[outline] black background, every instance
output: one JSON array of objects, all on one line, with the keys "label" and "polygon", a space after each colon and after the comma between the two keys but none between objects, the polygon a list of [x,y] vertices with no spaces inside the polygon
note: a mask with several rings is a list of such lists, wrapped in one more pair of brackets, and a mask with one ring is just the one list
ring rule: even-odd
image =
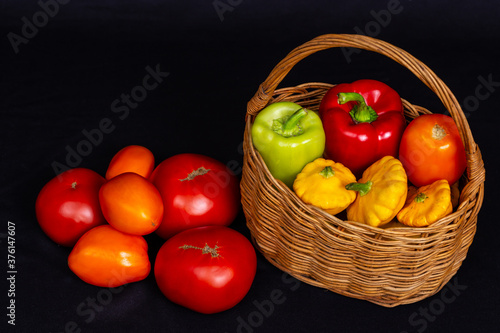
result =
[{"label": "black background", "polygon": [[[42,5],[34,1],[1,1],[0,6],[0,57],[1,173],[0,249],[1,257],[0,322],[10,332],[15,328],[7,324],[7,222],[12,221],[16,227],[16,332],[62,332],[71,325],[83,332],[133,331],[210,332],[492,332],[498,328],[500,260],[497,243],[498,208],[495,204],[499,150],[494,142],[498,132],[500,84],[499,52],[497,46],[500,39],[500,6],[494,1],[331,1],[252,1],[248,0],[192,1],[68,1],[44,16]],[[449,86],[462,105],[476,141],[482,151],[487,173],[485,201],[479,215],[476,236],[462,267],[443,291],[418,303],[389,308],[342,296],[301,283],[278,270],[259,255],[257,275],[250,291],[240,304],[225,312],[212,315],[202,315],[170,303],[158,290],[152,273],[146,280],[128,285],[94,312],[87,300],[106,297],[103,289],[83,283],[68,268],[66,262],[70,249],[57,246],[43,234],[36,221],[34,206],[37,193],[46,182],[55,176],[54,162],[67,165],[67,148],[75,149],[86,138],[83,132],[98,128],[101,119],[109,118],[114,126],[87,155],[73,163],[104,174],[110,159],[120,148],[132,144],[145,145],[155,154],[157,162],[178,153],[189,152],[205,154],[226,163],[243,164],[241,147],[246,104],[276,64],[293,48],[324,33],[363,33],[389,42],[406,50],[426,64]],[[314,54],[297,65],[279,87],[315,81],[334,83],[349,82],[362,78],[380,79],[397,89],[403,98],[441,114],[445,111],[436,96],[405,68],[380,55],[365,51],[345,56],[338,48]],[[112,110],[112,102],[142,83],[148,66],[170,74],[125,116]],[[23,38],[23,26],[35,20],[39,26],[36,32],[24,29],[30,36],[15,47],[11,40],[14,33]],[[161,241],[153,235],[148,237],[152,261]],[[241,213],[231,226],[249,236]],[[259,306],[269,304],[273,292],[282,293],[278,303],[259,311]],[[454,292],[456,297],[445,304],[441,298]],[[226,4],[225,11],[214,8],[214,3]]]}]

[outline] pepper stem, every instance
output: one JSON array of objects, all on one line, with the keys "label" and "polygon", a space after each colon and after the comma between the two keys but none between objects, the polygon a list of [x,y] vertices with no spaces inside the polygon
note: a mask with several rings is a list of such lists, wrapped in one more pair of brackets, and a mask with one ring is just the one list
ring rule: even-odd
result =
[{"label": "pepper stem", "polygon": [[338,103],[342,105],[350,102],[354,102],[358,103],[354,105],[351,110],[350,113],[351,116],[356,123],[362,123],[366,122],[370,123],[374,121],[379,117],[373,108],[367,105],[365,100],[361,94],[352,92],[347,93],[338,93]]},{"label": "pepper stem", "polygon": [[273,120],[272,129],[275,133],[287,138],[289,137],[301,135],[304,131],[300,124],[300,120],[305,116],[306,116],[308,112],[305,108],[301,108],[293,113],[292,115],[281,118],[275,119]]},{"label": "pepper stem", "polygon": [[347,184],[345,187],[348,190],[353,190],[359,192],[360,196],[364,196],[365,195],[370,191],[373,184],[373,182],[372,181],[368,181],[365,183],[355,183],[357,182]]},{"label": "pepper stem", "polygon": [[326,166],[323,170],[318,173],[325,178],[329,178],[335,175],[335,171],[333,170],[331,166]]}]

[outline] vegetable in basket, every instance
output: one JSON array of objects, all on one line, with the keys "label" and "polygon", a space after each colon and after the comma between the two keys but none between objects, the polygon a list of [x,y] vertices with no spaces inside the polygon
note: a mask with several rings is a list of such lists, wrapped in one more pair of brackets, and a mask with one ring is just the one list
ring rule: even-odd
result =
[{"label": "vegetable in basket", "polygon": [[361,176],[362,172],[374,162],[387,155],[398,157],[399,144],[406,124],[401,98],[397,92],[383,82],[374,80],[364,79],[349,84],[345,83],[337,85],[329,89],[320,103],[319,114],[323,122],[326,137],[325,152],[325,157],[341,163],[351,170],[357,177]]},{"label": "vegetable in basket", "polygon": [[354,182],[346,185],[346,189],[353,190],[358,192],[356,200],[347,208],[347,220],[360,222],[377,227],[382,225],[391,221],[404,206],[407,196],[407,176],[401,162],[397,159],[391,156],[385,156],[367,168],[364,172],[362,177],[358,182]]},{"label": "vegetable in basket", "polygon": [[423,186],[419,188],[413,193],[409,193],[405,205],[397,215],[397,220],[406,225],[416,227],[428,226],[445,216],[451,213],[453,209],[452,207],[451,192],[449,184],[447,180],[444,179],[438,180],[429,185]]},{"label": "vegetable in basket", "polygon": [[410,122],[405,130],[401,139],[399,154],[399,158],[404,166],[411,183],[418,187],[428,185],[437,180],[446,179],[450,185],[457,182],[465,171],[467,165],[465,149],[457,126],[453,118],[447,115],[435,113],[436,114],[425,114],[417,117]]},{"label": "vegetable in basket", "polygon": [[347,208],[356,199],[356,192],[347,190],[344,186],[357,180],[350,170],[340,163],[322,158],[318,158],[312,162],[308,163],[301,172],[297,176],[293,184],[293,188],[298,197],[306,203],[320,208],[333,215],[339,213]]},{"label": "vegetable in basket", "polygon": [[322,156],[325,145],[325,135],[320,117],[313,111],[307,110],[296,103],[283,101],[274,103],[263,109],[255,118],[251,132],[253,144],[262,157],[273,177],[282,181],[291,188],[296,177],[306,164]]}]

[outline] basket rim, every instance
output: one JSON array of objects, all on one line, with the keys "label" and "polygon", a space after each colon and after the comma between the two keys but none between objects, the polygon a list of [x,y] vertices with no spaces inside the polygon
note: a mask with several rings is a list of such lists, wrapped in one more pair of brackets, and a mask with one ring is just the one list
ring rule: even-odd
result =
[{"label": "basket rim", "polygon": [[475,141],[464,113],[455,96],[448,87],[429,67],[406,51],[387,42],[368,36],[356,34],[324,34],[314,38],[293,49],[274,67],[264,82],[260,84],[255,95],[248,101],[246,117],[255,115],[263,109],[273,97],[278,86],[281,82],[297,63],[310,55],[323,50],[342,47],[357,48],[381,54],[393,60],[412,72],[417,78],[435,93],[456,123],[466,151],[467,164],[473,164],[471,168],[467,168],[468,176],[475,175],[484,178],[484,163],[478,163],[477,167],[473,160],[475,155],[480,155],[479,149]]}]

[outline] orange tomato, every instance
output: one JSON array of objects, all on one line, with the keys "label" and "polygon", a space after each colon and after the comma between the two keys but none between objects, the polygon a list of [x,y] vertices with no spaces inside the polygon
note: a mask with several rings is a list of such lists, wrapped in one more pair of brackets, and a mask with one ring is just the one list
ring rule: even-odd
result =
[{"label": "orange tomato", "polygon": [[146,240],[141,236],[127,234],[117,230],[109,225],[101,225],[90,230],[83,235],[78,241],[70,253],[68,260],[69,267],[79,278],[88,283],[96,286],[114,288],[129,283],[139,281],[144,279],[150,274],[151,266],[148,255],[148,246]]},{"label": "orange tomato", "polygon": [[108,223],[120,231],[136,235],[145,235],[154,232],[159,226],[162,220],[164,207],[160,193],[150,181],[136,173],[128,172],[114,177],[102,185],[99,192],[99,200],[104,217]]},{"label": "orange tomato", "polygon": [[134,172],[146,178],[148,178],[152,172],[154,167],[154,155],[150,150],[142,146],[136,145],[130,145],[120,150],[112,159],[108,167],[105,177],[106,179],[110,179],[120,174],[128,172]]},{"label": "orange tomato", "polygon": [[403,134],[400,145],[399,158],[403,165],[407,173],[408,178],[412,184],[418,187],[430,184],[437,180],[446,179],[450,185],[457,182],[466,169],[466,155],[464,145],[462,141],[457,127],[453,119],[449,116],[442,114],[426,114],[417,117],[409,123]]}]

